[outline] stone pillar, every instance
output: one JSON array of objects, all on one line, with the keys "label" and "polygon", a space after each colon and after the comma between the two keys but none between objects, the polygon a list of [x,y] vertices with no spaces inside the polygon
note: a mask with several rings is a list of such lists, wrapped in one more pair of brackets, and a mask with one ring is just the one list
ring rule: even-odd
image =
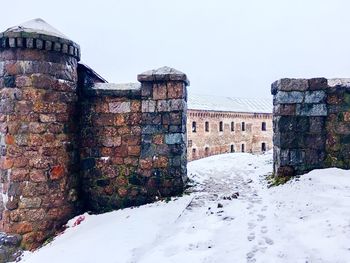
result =
[{"label": "stone pillar", "polygon": [[[58,37],[56,33],[43,32],[42,27],[38,29],[40,34],[36,32],[34,27],[27,30],[26,26],[20,26],[6,31],[0,35],[0,141],[1,147],[0,168],[1,178],[0,231],[23,235],[22,246],[27,249],[35,248],[56,231],[70,218],[75,214],[77,206],[77,185],[78,165],[76,127],[76,110],[77,62],[80,56],[79,46],[68,39]],[[29,25],[41,23],[50,28],[44,21],[37,19]]]},{"label": "stone pillar", "polygon": [[187,118],[187,91],[186,86],[190,84],[185,74],[172,68],[164,67],[159,69],[148,71],[138,75],[138,79],[141,83],[142,107],[142,130],[140,164],[140,171],[148,178],[146,186],[149,195],[154,196],[167,196],[176,195],[182,192],[187,179],[187,146],[186,148],[187,136],[186,126]]},{"label": "stone pillar", "polygon": [[272,93],[274,96],[273,125],[274,133],[273,137],[274,147],[274,172],[276,176],[289,176],[300,175],[313,169],[326,167],[324,163],[326,155],[325,149],[326,143],[326,121],[328,113],[327,100],[327,79],[320,78],[314,79],[282,79],[272,84]]}]

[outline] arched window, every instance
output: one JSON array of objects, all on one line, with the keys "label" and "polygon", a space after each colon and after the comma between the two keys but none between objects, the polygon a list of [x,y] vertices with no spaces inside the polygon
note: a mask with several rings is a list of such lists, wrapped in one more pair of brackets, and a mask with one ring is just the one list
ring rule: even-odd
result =
[{"label": "arched window", "polygon": [[194,120],[192,123],[192,132],[196,132],[196,123]]},{"label": "arched window", "polygon": [[241,146],[241,152],[243,152],[244,154],[245,150],[245,145],[243,143]]},{"label": "arched window", "polygon": [[230,151],[231,153],[235,152],[234,145],[231,145],[230,147]]},{"label": "arched window", "polygon": [[242,122],[241,125],[241,130],[244,131],[245,131],[245,122]]},{"label": "arched window", "polygon": [[266,152],[266,143],[263,142],[261,145],[261,150],[262,152]]},{"label": "arched window", "polygon": [[266,131],[266,122],[262,122],[262,131]]},{"label": "arched window", "polygon": [[219,131],[223,131],[223,123],[221,120],[219,123]]},{"label": "arched window", "polygon": [[231,131],[234,131],[234,122],[231,122]]},{"label": "arched window", "polygon": [[209,123],[207,120],[205,123],[205,131],[208,132],[209,132]]}]

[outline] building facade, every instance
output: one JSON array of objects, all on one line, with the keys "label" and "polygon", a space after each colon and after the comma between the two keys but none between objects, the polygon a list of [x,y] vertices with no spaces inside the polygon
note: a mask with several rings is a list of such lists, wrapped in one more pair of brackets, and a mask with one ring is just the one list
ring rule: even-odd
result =
[{"label": "building facade", "polygon": [[187,152],[188,160],[190,161],[218,154],[234,152],[262,153],[273,148],[272,139],[273,128],[272,125],[272,102],[265,99],[247,99],[231,98],[195,95],[190,95],[188,105],[187,134]]}]

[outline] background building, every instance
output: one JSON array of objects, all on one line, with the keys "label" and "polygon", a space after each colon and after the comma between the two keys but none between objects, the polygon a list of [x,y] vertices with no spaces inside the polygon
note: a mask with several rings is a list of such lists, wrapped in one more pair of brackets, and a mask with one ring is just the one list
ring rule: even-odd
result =
[{"label": "background building", "polygon": [[273,148],[272,139],[272,101],[268,99],[249,99],[211,96],[191,94],[188,99],[187,139],[188,155],[188,161],[193,160],[217,154],[233,152],[238,152],[261,153],[269,150]]}]

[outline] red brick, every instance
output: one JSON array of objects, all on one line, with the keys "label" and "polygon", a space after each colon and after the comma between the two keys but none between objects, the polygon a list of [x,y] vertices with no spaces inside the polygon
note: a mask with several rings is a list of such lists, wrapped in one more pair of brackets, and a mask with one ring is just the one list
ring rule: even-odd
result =
[{"label": "red brick", "polygon": [[170,82],[167,84],[168,94],[168,98],[171,99],[176,99],[185,98],[186,94],[186,91],[183,83],[181,82]]},{"label": "red brick", "polygon": [[29,170],[25,169],[12,169],[11,172],[11,177],[10,175],[11,181],[24,181],[28,180]]},{"label": "red brick", "polygon": [[128,190],[126,188],[122,187],[123,188],[119,188],[118,191],[118,195],[123,198],[124,197],[126,197],[128,193]]},{"label": "red brick", "polygon": [[163,156],[158,156],[160,157],[156,157],[154,161],[154,168],[164,168],[168,166],[168,158]]},{"label": "red brick", "polygon": [[166,84],[154,84],[153,87],[153,99],[158,100],[163,100],[167,98],[167,89]]},{"label": "red brick", "polygon": [[42,182],[47,180],[47,178],[44,171],[42,170],[32,170],[29,175],[31,181],[36,182]]},{"label": "red brick", "polygon": [[131,156],[139,156],[141,151],[141,147],[139,146],[128,146],[128,154]]},{"label": "red brick", "polygon": [[5,143],[11,145],[15,143],[15,139],[13,135],[9,134],[8,133],[5,137]]},{"label": "red brick", "polygon": [[142,159],[139,161],[141,169],[151,169],[153,164],[152,163],[152,159]]},{"label": "red brick", "polygon": [[3,169],[8,169],[12,168],[13,164],[13,159],[8,158],[4,157],[1,157],[0,162],[0,168]]}]

